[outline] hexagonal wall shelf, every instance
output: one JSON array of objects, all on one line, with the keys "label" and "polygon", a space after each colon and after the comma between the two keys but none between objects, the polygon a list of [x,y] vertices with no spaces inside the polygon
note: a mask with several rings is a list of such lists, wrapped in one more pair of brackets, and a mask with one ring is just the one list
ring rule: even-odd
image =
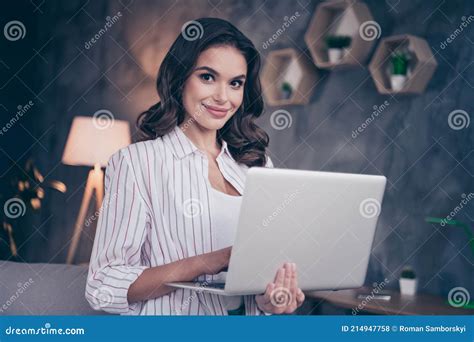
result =
[{"label": "hexagonal wall shelf", "polygon": [[[397,93],[414,94],[419,94],[424,91],[433,74],[436,69],[438,64],[426,40],[412,35],[398,35],[385,38],[380,43],[369,65],[369,69],[378,91],[383,94],[393,94]],[[397,62],[394,56],[401,53],[407,57],[406,66],[402,66],[402,72],[396,72],[397,66]],[[398,75],[392,74],[402,74],[402,82],[400,83],[395,79]]]},{"label": "hexagonal wall shelf", "polygon": [[308,104],[312,90],[318,80],[317,69],[309,58],[303,53],[299,53],[294,49],[289,48],[285,49],[272,51],[268,54],[265,64],[263,68],[261,77],[263,90],[267,103],[271,106],[298,104]]},{"label": "hexagonal wall shelf", "polygon": [[[343,66],[353,66],[360,65],[364,63],[374,43],[380,34],[380,26],[374,21],[369,9],[366,4],[352,0],[336,0],[324,2],[318,5],[305,35],[304,39],[309,49],[315,64],[319,67],[328,69]],[[350,45],[342,51],[338,61],[330,60],[330,53],[325,40],[331,36],[346,36],[351,38]]]}]

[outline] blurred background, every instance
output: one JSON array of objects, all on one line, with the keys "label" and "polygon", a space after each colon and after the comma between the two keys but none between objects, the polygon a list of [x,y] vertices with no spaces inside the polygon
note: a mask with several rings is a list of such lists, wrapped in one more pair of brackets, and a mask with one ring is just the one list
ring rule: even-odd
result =
[{"label": "blurred background", "polygon": [[[385,175],[388,181],[366,279],[368,285],[387,279],[386,289],[398,289],[400,273],[408,266],[418,281],[418,292],[446,297],[453,288],[461,287],[474,296],[474,253],[472,235],[474,221],[474,124],[470,122],[473,114],[474,74],[474,5],[473,1],[365,0],[361,6],[353,1],[288,1],[266,0],[132,1],[13,1],[1,5],[0,70],[0,149],[1,205],[5,212],[8,200],[21,197],[24,205],[18,205],[19,214],[4,215],[0,244],[0,259],[29,263],[65,263],[91,165],[68,165],[62,158],[74,118],[102,113],[130,123],[131,142],[136,139],[135,121],[139,113],[158,101],[154,82],[162,59],[185,23],[200,17],[211,16],[229,20],[251,39],[262,55],[266,109],[259,123],[270,135],[270,154],[276,167]],[[96,225],[93,220],[83,227],[73,263],[88,263]],[[330,53],[329,48],[339,48],[340,52]],[[87,215],[93,215],[94,209],[89,207]]]}]

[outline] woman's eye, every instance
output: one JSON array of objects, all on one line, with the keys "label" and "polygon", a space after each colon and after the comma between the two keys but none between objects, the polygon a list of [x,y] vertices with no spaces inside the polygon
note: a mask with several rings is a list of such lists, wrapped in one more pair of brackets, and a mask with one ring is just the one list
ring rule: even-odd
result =
[{"label": "woman's eye", "polygon": [[204,74],[202,74],[201,73],[200,78],[203,80],[207,82],[209,82],[213,80],[214,79],[213,75],[212,75],[208,73]]},{"label": "woman's eye", "polygon": [[236,80],[231,82],[231,86],[235,88],[239,88],[243,85],[243,81],[239,80]]}]

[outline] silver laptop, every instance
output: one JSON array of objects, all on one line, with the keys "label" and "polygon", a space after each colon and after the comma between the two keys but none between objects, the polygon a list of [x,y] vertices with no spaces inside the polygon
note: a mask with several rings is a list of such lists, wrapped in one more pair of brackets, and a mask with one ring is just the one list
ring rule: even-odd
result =
[{"label": "silver laptop", "polygon": [[293,262],[297,264],[298,284],[303,291],[348,289],[361,287],[364,283],[376,227],[386,183],[386,178],[381,176],[253,167],[248,172],[235,241],[224,283],[200,282],[178,282],[166,284],[170,286],[225,295],[263,294],[268,283],[273,281],[276,271],[285,262]]}]

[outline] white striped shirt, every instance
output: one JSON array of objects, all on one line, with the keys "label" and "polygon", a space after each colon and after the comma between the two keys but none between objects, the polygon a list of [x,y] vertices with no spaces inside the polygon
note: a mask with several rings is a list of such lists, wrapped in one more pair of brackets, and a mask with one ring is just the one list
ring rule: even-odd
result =
[{"label": "white striped shirt", "polygon": [[[209,204],[211,187],[208,176],[208,158],[186,136],[177,125],[170,133],[156,139],[132,144],[111,156],[106,170],[105,183],[105,196],[100,213],[90,263],[85,296],[94,309],[125,315],[227,315],[224,301],[217,295],[184,289],[179,289],[157,298],[135,303],[128,303],[127,294],[129,287],[145,269],[169,263],[216,250],[216,229],[213,225],[211,208]],[[248,167],[235,161],[228,150],[226,141],[222,141],[221,151],[216,160],[219,168],[225,179],[232,184],[239,193],[243,194],[246,175]],[[243,296],[247,315],[259,315],[263,313],[257,308],[254,296]],[[199,281],[213,281],[214,275],[201,275]],[[271,167],[271,161],[268,157],[266,166]]]}]

